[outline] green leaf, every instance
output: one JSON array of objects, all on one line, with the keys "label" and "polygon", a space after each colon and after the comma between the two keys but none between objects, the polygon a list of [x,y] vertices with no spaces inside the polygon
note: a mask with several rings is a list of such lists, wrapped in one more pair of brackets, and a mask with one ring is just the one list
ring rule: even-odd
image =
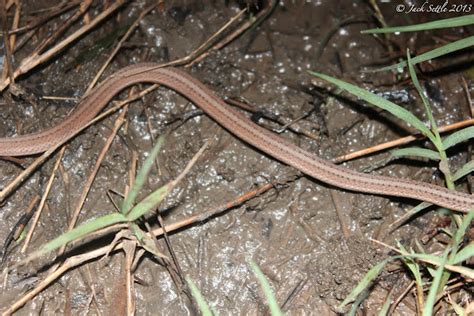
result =
[{"label": "green leaf", "polygon": [[142,216],[155,209],[158,205],[166,196],[169,192],[170,184],[168,184],[163,186],[156,190],[145,198],[139,203],[134,207],[130,211],[127,216],[130,221],[134,221]]},{"label": "green leaf", "polygon": [[161,136],[155,145],[139,171],[131,189],[123,202],[121,209],[121,214],[127,214],[130,210],[135,202],[137,196],[139,191],[140,191],[148,177],[149,173],[158,154],[159,153],[164,142],[164,138],[165,137]]},{"label": "green leaf", "polygon": [[277,301],[274,295],[270,285],[267,280],[265,276],[261,270],[258,266],[254,261],[250,261],[249,263],[261,286],[268,303],[271,315],[276,316],[283,316],[283,314],[280,309]]},{"label": "green leaf", "polygon": [[458,144],[468,140],[472,138],[474,138],[474,126],[471,126],[455,132],[451,134],[443,139],[443,145],[445,150]]},{"label": "green leaf", "polygon": [[392,289],[386,299],[378,315],[380,316],[384,316],[388,315],[389,309],[391,305],[392,301],[392,293],[393,289]]},{"label": "green leaf", "polygon": [[425,108],[425,112],[427,115],[431,126],[431,130],[435,136],[436,140],[434,144],[437,148],[442,150],[441,143],[437,127],[437,123],[434,119],[431,106],[426,96],[424,91],[421,86],[417,77],[416,72],[412,63],[412,60],[408,50],[407,51],[407,57],[409,69],[410,76],[415,87],[422,100],[423,104]]},{"label": "green leaf", "polygon": [[464,310],[464,308],[458,304],[453,300],[449,300],[449,302],[452,306],[454,311],[455,311],[456,315],[462,316],[466,316]]},{"label": "green leaf", "polygon": [[428,128],[417,117],[407,110],[387,100],[368,91],[330,76],[320,73],[309,71],[310,74],[334,84],[340,88],[345,90],[352,94],[373,105],[389,112],[406,123],[412,125],[433,142],[434,140],[434,136]]},{"label": "green leaf", "polygon": [[127,222],[128,220],[126,217],[119,213],[113,213],[95,219],[91,221],[81,225],[61,235],[44,245],[37,251],[31,254],[31,257],[35,257],[43,255],[60,247],[65,245],[70,242],[85,236],[90,233],[103,228],[119,223]]},{"label": "green leaf", "polygon": [[387,259],[379,263],[370,269],[359,283],[344,300],[339,306],[338,308],[341,309],[349,303],[355,300],[359,294],[369,287],[372,281],[377,278],[381,271],[389,261],[391,259]]},{"label": "green leaf", "polygon": [[417,147],[407,147],[407,148],[391,150],[390,154],[393,158],[414,157],[426,158],[428,159],[437,161],[441,159],[439,153],[433,150]]},{"label": "green leaf", "polygon": [[[432,50],[412,58],[412,64],[414,65],[418,63],[426,61],[460,50],[474,45],[474,35],[466,38],[453,42]],[[378,69],[368,70],[374,72],[401,69],[407,66],[406,60],[391,66],[383,67]]]},{"label": "green leaf", "polygon": [[452,253],[456,253],[458,249],[470,224],[474,218],[474,212],[471,211],[463,216],[463,220],[462,220],[461,224],[456,231],[452,240]]},{"label": "green leaf", "polygon": [[197,304],[203,316],[211,316],[213,315],[210,308],[209,307],[198,288],[197,287],[192,280],[192,279],[186,276],[185,278],[191,291],[191,293]]},{"label": "green leaf", "polygon": [[472,257],[474,257],[474,243],[470,243],[459,251],[449,263],[454,265],[457,264],[458,264]]},{"label": "green leaf", "polygon": [[467,15],[465,16],[445,19],[424,23],[406,26],[400,26],[384,28],[372,29],[365,30],[361,31],[362,34],[373,33],[384,33],[407,32],[429,30],[445,28],[449,28],[469,25],[474,24],[474,15]]},{"label": "green leaf", "polygon": [[452,177],[454,182],[469,174],[474,171],[474,160],[471,160],[456,171]]},{"label": "green leaf", "polygon": [[428,293],[422,313],[423,316],[431,316],[433,313],[433,308],[436,301],[436,297],[440,289],[439,288],[443,275],[445,271],[444,266],[447,260],[449,251],[449,247],[447,247],[444,253],[442,258],[440,258],[440,263],[435,273]]},{"label": "green leaf", "polygon": [[415,259],[408,256],[411,254],[413,254],[413,250],[411,253],[406,250],[403,246],[403,245],[398,242],[397,243],[399,248],[403,256],[401,259],[409,269],[412,273],[415,278],[416,283],[421,289],[423,286],[423,282],[418,263],[414,260]]},{"label": "green leaf", "polygon": [[365,299],[367,299],[370,293],[369,289],[365,289],[362,293],[358,295],[358,296],[352,305],[350,310],[347,315],[348,316],[356,316],[358,315],[357,310],[358,312],[359,307]]}]

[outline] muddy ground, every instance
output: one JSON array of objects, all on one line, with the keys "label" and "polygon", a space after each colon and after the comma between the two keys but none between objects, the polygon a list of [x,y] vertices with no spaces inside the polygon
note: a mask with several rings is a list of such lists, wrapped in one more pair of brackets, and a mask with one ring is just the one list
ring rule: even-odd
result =
[{"label": "muddy ground", "polygon": [[[266,303],[248,263],[250,258],[259,265],[272,285],[283,311],[292,314],[333,315],[336,307],[371,267],[388,256],[390,250],[371,242],[370,237],[391,245],[397,240],[408,246],[426,233],[432,214],[428,213],[390,233],[388,226],[418,201],[345,192],[303,175],[240,141],[202,114],[180,121],[196,107],[172,91],[162,88],[133,103],[127,115],[127,124],[115,139],[93,184],[79,219],[83,222],[115,211],[108,191],[124,192],[128,183],[132,150],[136,150],[141,164],[155,137],[167,133],[165,146],[159,156],[160,171],[154,170],[141,197],[178,175],[207,139],[214,141],[188,175],[159,208],[165,223],[173,223],[235,199],[239,196],[269,182],[279,183],[276,187],[251,200],[220,215],[170,234],[169,238],[183,275],[193,279],[210,305],[221,314],[267,314]],[[466,29],[393,35],[389,37],[360,34],[361,30],[379,26],[368,1],[286,1],[280,1],[267,19],[186,71],[205,83],[223,97],[244,100],[262,112],[276,115],[285,122],[297,121],[293,127],[311,132],[313,138],[286,129],[281,135],[307,150],[329,159],[409,134],[414,131],[392,117],[353,99],[335,98],[324,88],[334,89],[318,80],[319,88],[315,88],[308,70],[326,73],[377,92],[422,117],[423,109],[411,84],[390,73],[362,73],[365,67],[388,64],[400,57],[410,48],[414,54],[433,48],[444,41],[466,36]],[[106,36],[131,24],[151,1],[134,1],[123,5],[119,11],[56,57],[20,78],[16,82],[37,102],[30,102],[24,97],[13,97],[13,107],[4,95],[0,117],[0,136],[22,134],[46,128],[60,122],[77,103],[73,100],[46,100],[45,96],[80,98],[89,83],[106,60],[112,48],[106,47],[90,59],[77,59],[81,54]],[[186,56],[234,16],[242,7],[232,1],[164,1],[163,5],[147,14],[101,78],[133,63],[149,61],[161,63]],[[17,315],[46,314],[100,314],[120,313],[124,296],[124,254],[118,250],[109,259],[92,261],[68,272],[24,306]],[[114,121],[114,115],[94,125],[68,143],[60,169],[29,249],[33,250],[64,232],[76,202]],[[172,281],[168,269],[150,255],[144,255],[135,270],[136,315],[169,315],[194,313],[195,308],[184,291]],[[431,74],[431,70],[450,61],[445,59],[424,66],[422,80],[434,105],[434,114],[441,126],[466,118],[468,110],[459,71]],[[43,192],[55,161],[55,155],[0,205],[0,240],[4,241],[35,195]],[[2,287],[1,306],[8,306],[41,279],[49,265],[43,260],[14,272]],[[363,307],[370,314],[377,311],[392,288],[399,295],[410,282],[398,265],[393,265],[381,277]],[[435,164],[400,160],[373,172],[391,176],[439,183],[440,177]],[[25,45],[15,52],[13,61],[15,66],[72,14],[72,10],[45,22]],[[379,6],[388,25],[413,24],[449,16],[437,14],[398,13],[394,3],[384,3]],[[53,1],[23,1],[22,19],[26,22],[39,16],[53,5]],[[0,187],[6,186],[21,170],[17,164],[0,160]],[[385,159],[386,152],[347,163],[348,168],[359,170]],[[397,306],[396,314],[411,315],[415,304],[410,295]],[[10,265],[23,257],[18,246],[13,246],[6,261]],[[95,2],[89,12],[92,18],[104,10],[104,2]],[[276,130],[282,127],[268,120],[259,120],[268,128]],[[83,251],[111,241],[105,238],[88,245]],[[452,163],[465,161],[466,157],[458,153]],[[169,256],[165,242],[160,238],[161,249]],[[157,226],[153,215],[149,223]],[[33,158],[24,158],[26,166]],[[66,31],[72,33],[78,24]]]}]

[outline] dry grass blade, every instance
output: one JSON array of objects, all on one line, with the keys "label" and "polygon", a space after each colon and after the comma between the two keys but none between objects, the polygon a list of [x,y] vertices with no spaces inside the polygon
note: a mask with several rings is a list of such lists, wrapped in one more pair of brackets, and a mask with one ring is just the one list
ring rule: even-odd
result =
[{"label": "dry grass blade", "polygon": [[141,20],[156,7],[156,3],[143,10],[140,15],[129,28],[124,36],[120,40],[110,55],[107,60],[98,72],[92,81],[89,85],[85,92],[86,96],[93,88],[106,68],[116,55],[124,43],[138,26]]},{"label": "dry grass blade", "polygon": [[36,212],[30,229],[25,240],[25,242],[21,250],[22,253],[25,253],[31,239],[40,216],[44,207],[51,188],[54,180],[56,176],[56,172],[62,159],[66,147],[63,147],[59,154],[57,158],[49,179],[42,197],[37,211]]},{"label": "dry grass blade", "polygon": [[[0,192],[0,202],[2,201],[21,183],[38,167],[48,159],[50,155],[56,151],[60,147],[65,143],[69,141],[69,139],[62,142],[51,148],[39,157],[30,165],[24,170],[11,182]],[[127,104],[141,98],[146,94],[156,89],[158,85],[154,85],[147,88],[125,100],[118,102],[118,104],[106,111],[99,115],[93,120],[86,125],[77,130],[75,134],[71,136],[71,138],[83,131],[83,130],[106,117],[120,109]]]},{"label": "dry grass blade", "polygon": [[[48,286],[65,272],[70,269],[85,262],[107,254],[111,249],[109,245],[108,245],[85,254],[69,258],[57,269],[51,273],[32,290],[11,305],[4,313],[4,315],[9,315],[25,304],[29,300],[35,296]],[[207,142],[190,161],[176,179],[171,182],[170,187],[176,186],[180,180],[184,178],[189,171],[202,154],[207,146]],[[33,254],[20,264],[25,264],[38,256]],[[123,249],[124,245],[122,241],[114,247],[114,250]],[[162,229],[160,233],[164,233]]]},{"label": "dry grass blade", "polygon": [[[48,60],[60,52],[83,35],[94,28],[95,26],[106,18],[126,2],[125,0],[116,0],[111,6],[101,13],[93,20],[89,24],[82,27],[69,36],[61,42],[44,53],[40,55],[32,55],[24,59],[18,68],[13,72],[13,78],[16,78],[21,75],[27,72]],[[6,78],[0,85],[0,91],[2,91],[8,86],[10,82],[10,78]]]},{"label": "dry grass blade", "polygon": [[[76,208],[68,226],[68,231],[72,230],[75,227],[84,203],[88,195],[93,182],[102,163],[113,141],[124,121],[127,110],[125,109],[116,120],[112,131],[103,147],[91,172],[82,191],[81,195],[76,206]],[[63,254],[66,248],[66,244],[59,249],[59,256]]]}]

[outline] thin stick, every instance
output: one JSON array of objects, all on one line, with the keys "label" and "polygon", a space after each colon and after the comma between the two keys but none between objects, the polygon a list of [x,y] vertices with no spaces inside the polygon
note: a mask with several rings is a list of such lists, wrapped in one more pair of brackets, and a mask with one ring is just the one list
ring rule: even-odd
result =
[{"label": "thin stick", "polygon": [[2,201],[39,166],[54,152],[61,146],[65,143],[91,125],[111,114],[118,110],[127,104],[141,98],[146,94],[154,90],[159,86],[153,85],[145,89],[129,98],[125,100],[121,101],[115,106],[104,112],[79,129],[68,139],[61,142],[54,146],[44,153],[39,157],[30,165],[24,170],[11,182],[0,192],[0,202]]},{"label": "thin stick", "polygon": [[[332,160],[335,163],[339,163],[347,161],[365,156],[384,150],[406,144],[416,140],[423,139],[424,135],[419,134],[404,137],[391,141],[387,142],[374,146],[344,155],[338,157]],[[443,133],[461,128],[468,126],[474,125],[474,119],[469,119],[463,121],[452,124],[439,127],[439,132]]]},{"label": "thin stick", "polygon": [[[125,0],[115,0],[113,4],[104,11],[98,15],[96,17],[91,23],[82,27],[68,37],[57,45],[47,51],[41,55],[32,55],[22,61],[21,65],[17,68],[13,74],[13,77],[16,78],[48,60],[67,47],[73,42],[96,26],[99,23],[109,16],[112,13],[125,3]],[[10,78],[6,78],[0,85],[0,92],[4,90],[6,86],[8,86],[10,82]]]},{"label": "thin stick", "polygon": [[64,153],[66,147],[63,147],[59,154],[57,158],[49,179],[46,187],[37,210],[34,217],[31,227],[26,237],[25,242],[21,250],[21,253],[25,253],[34,232],[36,226],[39,220],[39,218],[45,205],[47,197],[48,197],[51,187],[56,176],[56,172],[58,168]]},{"label": "thin stick", "polygon": [[158,5],[154,4],[143,10],[139,16],[129,28],[124,36],[120,40],[112,52],[107,60],[103,65],[89,85],[85,92],[85,96],[90,92],[97,83],[98,80],[109,64],[116,55],[124,43],[138,26],[141,20]]},{"label": "thin stick", "polygon": [[[71,230],[75,227],[76,223],[85,201],[90,191],[90,189],[104,158],[124,121],[127,112],[127,108],[125,108],[116,120],[113,129],[104,145],[100,154],[85,184],[73,215],[69,223],[67,231]],[[59,250],[59,256],[63,254],[65,250],[67,245],[63,245]]]}]

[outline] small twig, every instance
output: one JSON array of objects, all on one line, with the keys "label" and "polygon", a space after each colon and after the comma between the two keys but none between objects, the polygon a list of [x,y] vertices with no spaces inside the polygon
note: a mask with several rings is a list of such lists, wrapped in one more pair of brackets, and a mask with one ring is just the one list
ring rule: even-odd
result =
[{"label": "small twig", "polygon": [[394,300],[390,307],[389,312],[387,315],[393,315],[393,313],[396,308],[403,298],[411,291],[413,287],[416,283],[415,281],[411,281],[411,282],[406,288],[398,297],[396,300]]},{"label": "small twig", "polygon": [[26,210],[19,220],[18,220],[5,239],[4,245],[2,250],[2,254],[1,263],[3,264],[7,256],[8,249],[13,240],[18,240],[23,232],[26,226],[34,214],[33,210],[36,205],[40,200],[39,195],[35,195],[29,204]]},{"label": "small twig", "polygon": [[41,199],[40,203],[36,212],[30,229],[26,237],[25,242],[21,250],[22,253],[25,253],[34,232],[36,226],[38,222],[44,206],[45,206],[46,200],[49,194],[51,187],[56,176],[56,172],[58,168],[64,153],[66,147],[63,147],[59,154],[57,158],[49,179],[46,187]]},{"label": "small twig", "polygon": [[118,102],[117,105],[104,112],[76,131],[70,138],[63,141],[57,144],[44,153],[39,157],[30,165],[24,170],[11,182],[0,192],[0,202],[4,200],[6,196],[7,196],[21,183],[54,152],[61,146],[72,138],[91,125],[111,114],[118,110],[127,104],[141,98],[146,94],[156,89],[158,85],[153,85],[145,89],[129,98],[125,100]]},{"label": "small twig", "polygon": [[[404,137],[391,141],[387,142],[351,153],[337,157],[332,161],[335,163],[339,163],[347,161],[365,156],[384,150],[406,144],[414,141],[419,140],[424,138],[424,135],[419,134]],[[461,128],[468,126],[474,125],[474,119],[469,119],[463,121],[452,124],[439,127],[439,132],[443,133]]]},{"label": "small twig", "polygon": [[43,25],[50,20],[55,17],[71,9],[84,1],[82,0],[74,0],[76,1],[71,1],[68,3],[63,3],[63,6],[59,6],[53,11],[46,15],[42,15],[38,18],[34,20],[27,25],[22,27],[13,28],[13,29],[9,31],[9,34],[16,34],[29,31]]},{"label": "small twig", "polygon": [[79,10],[75,12],[72,16],[68,17],[67,20],[60,24],[60,27],[54,31],[54,33],[47,38],[37,47],[35,49],[32,54],[33,56],[41,54],[45,48],[46,48],[52,43],[56,41],[71,25],[87,12],[92,3],[92,0],[86,0],[82,2],[79,7]]},{"label": "small twig", "polygon": [[[5,47],[5,56],[2,75],[2,80],[7,79],[14,83],[13,72],[13,66],[12,49],[8,34],[8,17],[7,6],[2,5],[0,9],[2,29],[3,29],[3,43]],[[16,0],[16,7],[18,10],[18,3]]]},{"label": "small twig", "polygon": [[116,55],[124,43],[138,26],[141,20],[158,5],[154,4],[143,10],[139,16],[129,28],[124,36],[120,40],[108,58],[89,85],[84,94],[87,95],[93,88],[96,84],[100,77],[107,67],[112,60]]},{"label": "small twig", "polygon": [[[12,25],[12,29],[17,29],[20,21],[21,11],[21,3],[20,1],[16,1],[16,5],[14,17]],[[10,43],[10,46],[9,46],[12,52],[13,52],[16,44],[16,34],[11,34],[9,39]]]},{"label": "small twig", "polygon": [[[94,20],[89,24],[82,27],[69,36],[61,42],[41,55],[32,55],[24,59],[18,68],[13,72],[13,78],[16,78],[48,60],[67,47],[83,35],[95,27],[99,23],[109,16],[112,13],[125,3],[125,0],[117,0],[103,12],[96,16]],[[10,85],[10,79],[6,78],[0,85],[0,92],[4,90],[6,86]]]},{"label": "small twig", "polygon": [[[278,2],[277,0],[273,0],[268,3],[266,7],[262,10],[254,17],[249,19],[242,25],[236,30],[227,36],[222,40],[211,48],[205,53],[198,57],[192,62],[188,65],[191,66],[201,61],[207,57],[211,52],[216,51],[222,48],[242,34],[245,31],[264,20],[272,11]],[[243,13],[245,9],[241,11]]]},{"label": "small twig", "polygon": [[[86,200],[93,182],[102,163],[111,145],[123,123],[127,112],[127,108],[125,108],[116,120],[113,129],[108,138],[102,149],[92,170],[85,184],[77,203],[76,208],[68,226],[68,231],[72,230],[75,226],[77,222],[80,213]],[[67,245],[63,245],[59,250],[58,256],[63,254],[65,250]]]},{"label": "small twig", "polygon": [[[464,267],[455,265],[447,264],[446,264],[442,267],[447,270],[465,275],[466,275],[467,270],[464,269]],[[398,249],[380,241],[376,240],[372,238],[369,238],[371,241],[388,248],[389,249],[401,255],[403,255],[403,253]],[[416,258],[416,260],[439,267],[440,263],[433,260],[421,258]],[[470,274],[466,276],[470,277]]]}]

